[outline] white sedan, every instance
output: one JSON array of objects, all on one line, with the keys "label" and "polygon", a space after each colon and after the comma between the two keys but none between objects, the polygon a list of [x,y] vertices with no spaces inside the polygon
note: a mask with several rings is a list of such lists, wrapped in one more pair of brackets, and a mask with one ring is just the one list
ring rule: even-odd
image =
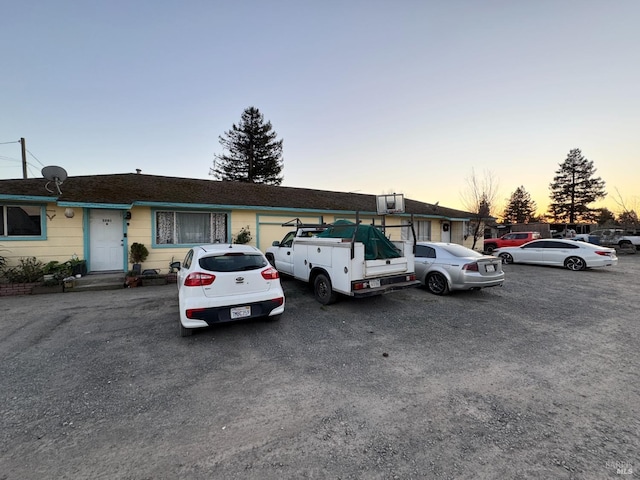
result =
[{"label": "white sedan", "polygon": [[574,271],[583,270],[587,268],[601,267],[617,265],[618,261],[615,249],[573,240],[555,239],[538,239],[517,247],[505,247],[494,250],[492,254],[502,259],[503,263],[523,263],[556,266],[561,266]]},{"label": "white sedan", "polygon": [[505,277],[501,262],[498,258],[480,253],[458,244],[438,242],[417,242],[415,264],[416,276],[425,287],[432,293],[438,295],[444,295],[453,290],[477,290],[488,287],[497,286],[502,286]]},{"label": "white sedan", "polygon": [[271,266],[262,252],[255,247],[237,244],[209,244],[191,248],[182,263],[174,262],[171,266],[178,269],[178,294],[180,318],[179,323],[181,336],[191,335],[194,329],[220,323],[259,317],[264,317],[269,320],[277,320],[284,311],[285,299],[277,270]]}]

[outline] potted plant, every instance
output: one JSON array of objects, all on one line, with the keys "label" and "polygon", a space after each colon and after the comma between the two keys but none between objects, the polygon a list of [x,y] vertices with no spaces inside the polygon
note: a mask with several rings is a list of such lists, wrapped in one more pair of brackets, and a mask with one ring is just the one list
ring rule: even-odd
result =
[{"label": "potted plant", "polygon": [[139,271],[130,270],[126,273],[124,287],[127,288],[133,288],[138,287],[142,285],[142,280]]},{"label": "potted plant", "polygon": [[129,256],[129,260],[133,265],[133,271],[139,275],[141,271],[141,264],[148,258],[149,252],[145,245],[140,243],[135,242],[130,246]]},{"label": "potted plant", "polygon": [[86,260],[81,260],[74,256],[69,262],[71,269],[71,274],[74,276],[86,276],[87,272]]},{"label": "potted plant", "polygon": [[246,227],[242,227],[233,242],[233,243],[238,244],[246,244],[250,242],[252,238],[248,224]]}]

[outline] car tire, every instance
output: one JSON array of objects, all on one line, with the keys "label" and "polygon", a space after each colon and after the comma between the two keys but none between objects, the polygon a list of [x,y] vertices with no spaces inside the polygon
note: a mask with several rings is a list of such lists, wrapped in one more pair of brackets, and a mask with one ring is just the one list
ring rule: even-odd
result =
[{"label": "car tire", "polygon": [[425,284],[427,288],[432,294],[439,295],[447,295],[449,292],[449,287],[448,282],[445,276],[440,273],[435,272],[428,275],[426,279]]},{"label": "car tire", "polygon": [[499,256],[499,258],[501,258],[503,264],[510,264],[514,263],[514,261],[512,255],[508,253],[500,253]]},{"label": "car tire", "polygon": [[181,337],[185,337],[190,336],[193,334],[193,329],[189,328],[185,328],[182,324],[180,320],[178,320],[179,325],[180,329],[180,333]]},{"label": "car tire", "polygon": [[328,305],[333,303],[336,301],[337,297],[336,293],[332,290],[331,280],[324,274],[318,274],[314,281],[314,293],[316,300],[320,303],[324,305]]},{"label": "car tire", "polygon": [[565,268],[574,271],[581,271],[586,269],[586,262],[580,257],[573,256],[567,258],[564,263]]},{"label": "car tire", "polygon": [[631,248],[632,246],[632,242],[628,240],[621,240],[619,243],[619,247],[624,249],[627,248]]},{"label": "car tire", "polygon": [[492,244],[488,244],[490,245],[486,245],[484,249],[487,254],[491,254],[496,248],[496,245]]}]

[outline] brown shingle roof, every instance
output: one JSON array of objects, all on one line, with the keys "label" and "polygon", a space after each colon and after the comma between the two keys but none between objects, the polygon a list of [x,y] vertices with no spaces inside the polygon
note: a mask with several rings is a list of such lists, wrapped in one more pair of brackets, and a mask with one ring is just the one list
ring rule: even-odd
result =
[{"label": "brown shingle roof", "polygon": [[[50,193],[45,187],[47,179],[22,179],[0,180],[0,195],[57,197],[58,202],[101,204],[118,204],[129,205],[139,202],[170,204],[217,205],[234,206],[289,208],[307,210],[320,210],[354,212],[376,212],[376,195],[349,193],[289,187],[199,179],[195,179],[128,173],[69,177],[61,186],[62,195],[58,195],[54,185],[49,182],[49,189],[56,193]],[[409,214],[425,215],[452,218],[472,218],[472,213],[433,205],[405,198],[405,211]]]}]

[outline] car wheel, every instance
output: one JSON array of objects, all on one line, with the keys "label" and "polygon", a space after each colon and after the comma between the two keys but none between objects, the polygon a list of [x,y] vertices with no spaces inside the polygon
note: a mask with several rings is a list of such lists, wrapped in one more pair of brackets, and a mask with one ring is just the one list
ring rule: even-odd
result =
[{"label": "car wheel", "polygon": [[629,248],[632,246],[632,242],[628,240],[621,240],[619,243],[619,247],[622,248]]},{"label": "car wheel", "polygon": [[182,324],[180,320],[178,320],[179,325],[180,329],[180,333],[181,337],[185,337],[190,336],[193,334],[193,329],[189,328],[185,328]]},{"label": "car wheel", "polygon": [[427,276],[426,283],[427,289],[432,293],[436,295],[445,295],[449,293],[449,288],[447,280],[445,276],[439,273],[433,273]]},{"label": "car wheel", "polygon": [[327,276],[323,274],[319,274],[315,279],[314,284],[314,291],[315,297],[317,301],[324,305],[328,305],[335,302],[337,295],[332,289],[331,281]]},{"label": "car wheel", "polygon": [[499,258],[501,258],[503,264],[512,264],[514,261],[512,255],[508,253],[500,253],[499,256]]},{"label": "car wheel", "polygon": [[492,244],[490,244],[485,246],[485,251],[487,254],[491,254],[496,248],[496,246]]},{"label": "car wheel", "polygon": [[574,271],[580,271],[586,269],[586,262],[582,258],[573,256],[565,259],[564,266],[568,269]]}]

